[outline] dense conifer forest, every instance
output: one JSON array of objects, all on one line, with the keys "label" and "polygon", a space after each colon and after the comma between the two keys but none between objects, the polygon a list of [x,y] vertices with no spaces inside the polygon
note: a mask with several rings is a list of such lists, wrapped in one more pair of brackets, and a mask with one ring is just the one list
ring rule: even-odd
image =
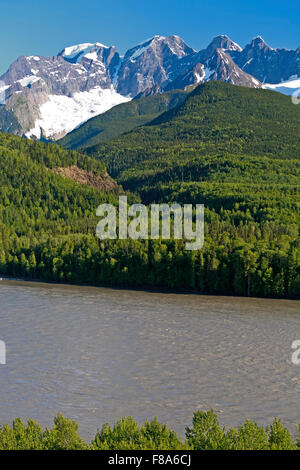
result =
[{"label": "dense conifer forest", "polygon": [[[218,82],[210,82],[196,88],[183,103],[159,116],[148,124],[128,132],[114,140],[87,149],[88,155],[61,149],[58,145],[35,142],[6,134],[0,134],[0,274],[51,281],[144,288],[187,290],[211,294],[278,297],[300,297],[299,193],[300,145],[300,107],[292,104],[290,98],[274,92],[237,87]],[[186,252],[184,240],[98,240],[95,233],[97,223],[96,210],[102,201],[118,205],[118,194],[128,193],[128,203],[140,201],[146,204],[157,203],[205,203],[205,243],[202,250]],[[59,175],[52,170],[76,166],[93,175],[107,177],[106,170],[117,182],[101,190]]]}]

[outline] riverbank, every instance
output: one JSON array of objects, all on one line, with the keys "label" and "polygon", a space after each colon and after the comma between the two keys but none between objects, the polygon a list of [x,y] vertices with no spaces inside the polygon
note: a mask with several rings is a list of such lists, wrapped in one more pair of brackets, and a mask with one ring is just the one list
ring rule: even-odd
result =
[{"label": "riverbank", "polygon": [[47,284],[55,286],[62,286],[86,287],[107,289],[125,291],[165,294],[192,295],[212,297],[229,298],[257,299],[276,300],[287,300],[296,301],[300,300],[300,296],[294,297],[267,297],[245,296],[217,294],[203,293],[196,290],[189,290],[185,289],[181,290],[175,289],[169,289],[145,287],[127,287],[123,285],[99,284],[84,283],[66,282],[67,281],[62,282],[33,278],[17,278],[12,276],[0,275],[0,281],[9,281],[29,283]]}]

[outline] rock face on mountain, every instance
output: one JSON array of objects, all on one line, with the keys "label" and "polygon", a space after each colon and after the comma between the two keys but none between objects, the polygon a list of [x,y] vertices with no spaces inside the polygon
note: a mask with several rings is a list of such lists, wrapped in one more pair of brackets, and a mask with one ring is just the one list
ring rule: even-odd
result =
[{"label": "rock face on mountain", "polygon": [[277,49],[272,49],[259,35],[241,51],[233,51],[231,55],[235,63],[244,71],[254,76],[263,83],[274,83],[272,84],[283,82],[300,75],[300,46],[297,50]]},{"label": "rock face on mountain", "polygon": [[[186,44],[180,37],[173,35],[168,37],[156,36],[128,50],[122,58],[114,47],[108,47],[100,43],[86,43],[67,47],[53,57],[31,56],[19,57],[0,79],[0,92],[5,94],[4,106],[0,104],[0,129],[29,137],[39,138],[43,137],[55,139],[61,137],[89,119],[106,111],[117,104],[173,89],[183,89],[188,86],[211,80],[218,80],[241,86],[258,88],[265,84],[276,84],[289,79],[300,77],[300,47],[294,51],[283,49],[273,49],[266,44],[261,37],[257,37],[243,49],[225,35],[216,36],[207,48],[197,52]],[[274,87],[280,91],[289,87]]]},{"label": "rock face on mountain", "polygon": [[220,36],[215,37],[206,49],[201,50],[198,54],[199,61],[200,60],[204,61],[206,60],[213,56],[218,49],[221,49],[227,51],[237,52],[241,52],[242,50],[241,46],[231,40],[228,36],[224,35],[220,35]]},{"label": "rock face on mountain", "polygon": [[191,69],[186,70],[173,81],[167,84],[165,88],[166,91],[174,89],[185,89],[189,86],[195,85],[204,81],[206,73],[205,65],[199,62],[189,68]]},{"label": "rock face on mountain", "polygon": [[[110,108],[110,99],[116,104],[127,100],[117,94],[113,87],[113,81],[120,62],[120,56],[113,47],[109,48],[99,43],[94,44],[85,44],[65,49],[56,56],[50,57],[35,56],[19,57],[10,67],[0,80],[10,87],[6,91],[6,99],[5,104],[6,108],[12,110],[17,118],[24,132],[29,136],[33,135],[40,137],[47,116],[43,115],[62,111],[65,107],[66,130],[73,130],[73,125],[68,129],[68,111],[77,106],[77,118],[84,121],[88,118],[98,114],[97,110],[103,112]],[[52,97],[57,97],[52,106],[43,109],[43,105],[50,102]],[[51,137],[58,137],[60,128],[57,132]],[[93,89],[93,93],[89,98],[88,93]],[[96,105],[96,112],[93,114],[93,109]],[[75,119],[74,126],[78,124]],[[64,133],[64,127],[60,131]]]},{"label": "rock face on mountain", "polygon": [[257,88],[262,87],[259,81],[250,75],[241,70],[234,62],[229,54],[223,49],[217,49],[217,51],[208,59],[204,62],[205,66],[205,80],[217,80],[227,82],[236,85],[248,87]]},{"label": "rock face on mountain", "polygon": [[166,83],[175,79],[187,66],[194,55],[196,54],[194,50],[185,44],[183,40],[177,36],[171,36],[167,38],[160,36],[155,37],[138,46],[126,52],[119,71],[117,82],[117,90],[120,94],[134,96],[142,92],[146,89],[156,86],[161,86]]},{"label": "rock face on mountain", "polygon": [[[39,138],[44,130],[47,137],[56,137],[72,129],[81,122],[95,115],[105,111],[111,107],[111,101],[114,105],[127,100],[119,96],[113,87],[113,81],[120,63],[120,57],[114,47],[109,48],[99,43],[94,44],[85,44],[67,48],[60,52],[57,56],[49,57],[36,56],[20,57],[13,63],[0,80],[10,87],[6,90],[6,99],[5,104],[6,108],[12,110],[20,123],[23,132],[30,136],[35,136]],[[57,129],[51,134],[51,124],[47,126],[47,119],[59,120],[65,115],[65,128],[57,123]],[[68,115],[72,111],[75,121]],[[43,105],[49,103],[44,110]],[[52,114],[58,114],[57,118]],[[89,94],[93,89],[93,93]]]},{"label": "rock face on mountain", "polygon": [[232,51],[241,51],[240,47],[225,36],[220,36],[213,41],[205,50],[199,52],[196,57],[193,58],[197,63],[187,70],[172,82],[167,85],[166,89],[182,88],[205,81],[214,80],[222,81],[236,85],[255,88],[261,88],[261,82],[241,69],[233,60],[229,52]]}]

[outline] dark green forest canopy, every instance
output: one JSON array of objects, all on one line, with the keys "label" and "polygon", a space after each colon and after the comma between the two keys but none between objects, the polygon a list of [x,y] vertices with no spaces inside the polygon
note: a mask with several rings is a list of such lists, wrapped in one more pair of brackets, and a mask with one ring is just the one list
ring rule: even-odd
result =
[{"label": "dark green forest canopy", "polygon": [[293,105],[289,97],[271,91],[239,87],[219,82],[209,82],[195,89],[182,105],[163,114],[147,125],[136,129],[111,142],[88,149],[88,153],[98,156],[107,166],[109,172],[127,187],[140,190],[144,188],[184,181],[188,183],[206,181],[239,182],[244,181],[282,183],[290,183],[291,175],[295,183],[299,175],[300,137],[300,106]]},{"label": "dark green forest canopy", "polygon": [[95,213],[96,209],[101,202],[110,202],[114,204],[118,203],[118,194],[123,191],[116,184],[110,192],[97,190],[90,186],[80,184],[70,179],[57,175],[52,170],[56,168],[75,166],[97,175],[105,174],[105,169],[102,163],[85,155],[71,151],[66,151],[53,144],[45,144],[24,139],[8,134],[0,133],[0,228],[2,228],[2,241],[11,242],[11,237],[37,237],[41,240],[45,234],[52,236],[70,233],[87,233],[95,227],[96,221]]},{"label": "dark green forest canopy", "polygon": [[[90,157],[73,151],[66,151],[53,144],[46,145],[0,133],[0,273],[55,281],[66,281],[99,285],[121,285],[127,287],[142,287],[192,290],[200,293],[284,297],[300,297],[299,188],[300,122],[300,108],[292,104],[289,98],[273,92],[236,87],[217,82],[211,82],[197,88],[179,107],[163,114],[147,125],[136,129],[110,142],[90,150]],[[205,218],[205,243],[202,251],[186,252],[184,240],[112,240],[100,242],[95,235],[96,220],[95,211],[100,202],[117,202],[120,186],[111,192],[100,191],[54,174],[50,169],[73,166],[96,173],[104,172],[106,165],[110,173],[125,190],[134,192],[136,196],[130,195],[129,203],[140,198],[147,203],[157,202],[204,203],[206,207]]]},{"label": "dark green forest canopy", "polygon": [[295,106],[289,97],[274,92],[234,86],[219,82],[209,82],[196,88],[180,106],[163,114],[147,125],[136,129],[106,144],[89,150],[108,166],[108,171],[127,189],[138,192],[145,203],[160,202],[203,203],[210,209],[219,213],[223,210],[233,211],[237,210],[248,211],[256,222],[271,221],[299,223],[300,128],[300,106]]},{"label": "dark green forest canopy", "polygon": [[29,159],[43,165],[48,168],[66,167],[74,165],[88,171],[100,172],[105,170],[105,165],[98,160],[91,158],[84,154],[74,151],[69,151],[61,149],[58,145],[50,143],[46,144],[41,142],[31,140],[17,137],[11,134],[4,133],[0,133],[0,147],[4,155],[15,153],[16,155],[25,156]]}]

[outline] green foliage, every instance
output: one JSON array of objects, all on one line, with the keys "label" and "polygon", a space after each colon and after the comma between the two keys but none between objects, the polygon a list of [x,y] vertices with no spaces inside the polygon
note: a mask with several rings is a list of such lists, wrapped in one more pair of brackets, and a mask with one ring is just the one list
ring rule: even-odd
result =
[{"label": "green foliage", "polygon": [[[300,208],[299,186],[300,154],[300,108],[292,104],[289,98],[273,92],[236,87],[216,82],[210,82],[194,90],[182,105],[158,117],[153,123],[130,132],[116,140],[98,147],[98,159],[63,149],[53,144],[47,145],[0,133],[0,274],[61,282],[71,282],[98,285],[185,290],[209,294],[275,297],[300,297],[300,245],[299,236]],[[205,243],[202,251],[186,252],[184,240],[112,240],[101,242],[94,236],[98,220],[94,212],[101,202],[110,202],[117,205],[120,187],[108,193],[82,185],[53,173],[50,169],[73,165],[97,174],[105,171],[105,164],[126,190],[132,191],[128,202],[141,199],[145,203],[160,202],[205,203]]]},{"label": "green foliage", "polygon": [[76,422],[63,417],[60,413],[54,418],[54,425],[52,429],[43,431],[40,425],[37,424],[34,420],[30,419],[26,425],[23,424],[20,418],[17,418],[13,423],[11,428],[7,423],[0,429],[0,450],[78,450],[87,449],[88,446],[85,443],[79,436],[77,432],[78,426]]},{"label": "green foliage", "polygon": [[112,450],[121,449],[125,450],[136,449],[141,449],[142,443],[142,438],[139,426],[131,417],[125,417],[119,421],[111,428],[108,423],[104,424],[100,432],[98,432],[93,443],[95,449],[102,450]]},{"label": "green foliage", "polygon": [[132,417],[125,417],[114,423],[113,427],[106,423],[97,433],[91,444],[86,443],[78,434],[78,426],[76,422],[65,418],[61,413],[54,418],[54,426],[50,429],[43,429],[31,418],[25,426],[19,417],[13,423],[11,427],[7,424],[0,428],[0,450],[141,450],[275,450],[294,450],[299,449],[299,437],[298,432],[294,438],[289,430],[276,418],[270,426],[265,427],[249,420],[237,428],[229,428],[221,427],[216,414],[211,410],[206,412],[198,411],[194,413],[192,426],[186,428],[186,440],[179,438],[176,432],[170,429],[166,425],[159,422],[156,418],[140,426]]},{"label": "green foliage", "polygon": [[224,430],[220,427],[217,416],[212,410],[207,412],[199,411],[194,414],[193,421],[193,425],[191,428],[187,427],[186,430],[186,436],[189,444],[193,449],[198,450],[214,450],[219,449],[223,447],[223,443],[225,439],[225,434]]},{"label": "green foliage", "polygon": [[280,420],[275,419],[271,426],[268,429],[270,450],[291,450],[295,447],[290,433],[288,429],[284,426]]},{"label": "green foliage", "polygon": [[82,450],[87,449],[86,443],[82,440],[78,434],[78,425],[76,421],[65,418],[62,414],[58,414],[55,418],[53,427],[50,431],[46,430],[43,435],[42,441],[44,449],[51,450]]},{"label": "green foliage", "polygon": [[162,114],[146,126],[138,128],[112,141],[91,149],[91,153],[96,154],[108,164],[108,168],[116,175],[134,166],[133,172],[139,162],[150,162],[158,164],[151,168],[154,174],[159,167],[173,165],[178,162],[184,162],[184,167],[192,160],[221,155],[257,156],[261,157],[266,156],[271,158],[290,159],[299,158],[299,126],[300,112],[299,107],[292,104],[290,97],[269,90],[254,89],[235,86],[220,82],[211,81],[196,88],[180,106]]},{"label": "green foliage", "polygon": [[103,425],[102,429],[97,434],[92,444],[93,448],[97,450],[177,450],[187,448],[178,438],[175,432],[168,429],[167,426],[158,422],[157,418],[149,422],[140,427],[137,422],[130,417],[125,417],[114,424],[113,429],[107,423]]},{"label": "green foliage", "polygon": [[[125,189],[139,193],[144,203],[149,204],[153,202],[204,203],[206,207],[206,238],[200,266],[196,263],[188,287],[207,293],[285,297],[300,295],[299,246],[300,200],[299,194],[300,154],[300,108],[293,105],[290,98],[274,92],[238,87],[219,82],[210,82],[196,88],[180,106],[160,115],[152,123],[134,130],[112,141],[89,150],[107,165],[109,171]],[[226,278],[234,281],[226,283]],[[166,287],[172,287],[166,282]]]},{"label": "green foliage", "polygon": [[227,439],[229,446],[231,440],[231,445],[232,449],[243,450],[267,450],[269,447],[269,441],[268,434],[266,430],[263,426],[259,426],[257,423],[247,420],[245,424],[239,427],[238,431],[230,430],[227,434]]},{"label": "green foliage", "polygon": [[11,134],[0,133],[0,160],[6,155],[8,157],[12,155],[19,156],[43,165],[48,168],[67,167],[75,165],[85,170],[94,172],[96,174],[105,170],[105,165],[98,161],[83,154],[73,151],[67,151],[62,149],[57,145],[50,143],[46,144],[41,142],[34,141],[27,139],[17,137]]},{"label": "green foliage", "polygon": [[221,427],[216,414],[211,410],[207,412],[199,411],[194,414],[192,428],[186,427],[186,433],[187,441],[191,448],[198,450],[292,450],[297,448],[297,443],[287,428],[283,426],[280,420],[275,419],[271,426],[264,427],[248,420],[241,426],[237,429],[233,428],[227,429]]},{"label": "green foliage", "polygon": [[[114,192],[108,193],[104,191],[100,192],[89,186],[80,185],[71,180],[52,173],[47,166],[69,166],[75,162],[85,169],[89,168],[96,173],[101,173],[103,166],[92,159],[78,155],[73,158],[73,154],[62,150],[58,146],[47,146],[43,144],[32,142],[12,136],[6,136],[0,133],[0,228],[4,225],[7,229],[3,228],[4,236],[9,237],[9,233],[15,233],[17,237],[24,235],[48,233],[52,235],[64,233],[86,232],[88,227],[96,226],[95,210],[101,202],[116,202],[117,198]],[[51,147],[55,150],[52,152]]]},{"label": "green foliage", "polygon": [[104,113],[91,119],[79,127],[68,134],[57,143],[64,148],[76,149],[80,148],[82,150],[92,146],[96,146],[101,143],[115,138],[139,126],[141,126],[152,120],[162,113],[179,105],[188,95],[188,91],[178,90],[168,92],[134,100],[116,106]]},{"label": "green foliage", "polygon": [[40,450],[43,448],[42,441],[42,429],[34,420],[30,419],[27,424],[27,426],[23,424],[20,418],[15,419],[11,427],[6,423],[0,430],[0,450]]}]

